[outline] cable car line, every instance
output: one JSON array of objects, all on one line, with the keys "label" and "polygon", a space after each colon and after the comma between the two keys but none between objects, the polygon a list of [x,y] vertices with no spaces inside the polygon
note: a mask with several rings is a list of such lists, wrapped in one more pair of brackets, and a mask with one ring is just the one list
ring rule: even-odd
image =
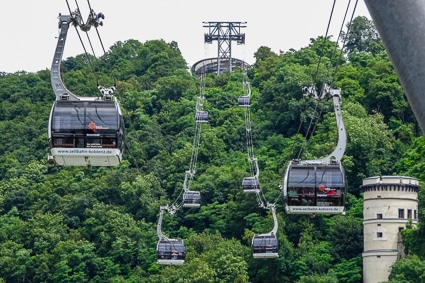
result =
[{"label": "cable car line", "polygon": [[[300,148],[297,158],[288,163],[282,188],[283,195],[285,199],[286,209],[287,213],[319,213],[344,214],[345,190],[346,190],[345,181],[345,174],[342,166],[340,162],[344,153],[346,145],[346,135],[340,107],[341,93],[340,89],[332,89],[328,86],[327,82],[334,56],[337,50],[338,44],[336,44],[327,67],[320,90],[319,95],[313,83],[311,86],[302,88],[304,96],[314,99],[316,103],[314,113],[317,113],[317,107],[320,106],[320,112],[318,116],[313,116],[308,127],[305,137],[306,142],[304,146]],[[323,108],[321,101],[327,100],[331,97],[333,101],[338,133],[338,142],[333,152],[325,158],[314,160],[301,160],[301,152],[305,150],[308,143],[308,137],[312,136],[317,125],[318,119],[322,114]],[[336,0],[334,1],[325,36],[323,39],[322,54],[320,55],[313,81],[316,81],[325,43],[333,14]],[[350,5],[351,0],[348,3],[337,41],[338,43]],[[336,75],[340,61],[338,58],[330,83],[332,83]],[[350,27],[357,4],[357,0],[348,26]],[[330,198],[323,195],[326,189],[332,197]],[[310,170],[313,174],[314,181],[310,182]],[[333,195],[335,191],[338,195]],[[344,39],[344,44],[347,36]],[[328,185],[323,187],[324,184]]]},{"label": "cable car line", "polygon": [[168,205],[160,207],[160,215],[157,227],[157,232],[159,240],[157,246],[157,263],[163,265],[180,265],[184,263],[186,251],[183,239],[171,239],[165,236],[161,230],[162,226],[163,215],[165,211],[173,215],[182,207],[191,208],[198,208],[201,204],[201,195],[199,191],[194,191],[190,189],[191,184],[196,173],[196,168],[201,136],[202,124],[207,123],[208,121],[208,112],[203,109],[205,97],[204,98],[205,84],[205,74],[202,74],[200,80],[200,93],[196,100],[195,113],[195,130],[190,161],[189,168],[185,173],[182,189],[177,197],[174,201],[171,206]]},{"label": "cable car line", "polygon": [[[342,50],[343,50],[344,50],[347,38],[347,36],[349,33],[351,29],[351,24],[352,24],[356,9],[357,8],[358,0],[356,0],[351,16],[350,21],[349,21],[347,30],[346,35],[344,38],[341,50]],[[338,70],[339,64],[339,60],[338,60],[336,65],[334,73],[331,81],[330,84],[332,84],[333,80],[335,77]],[[347,9],[345,14],[344,17],[343,24],[345,21],[346,15],[347,15],[351,0],[350,0],[347,6]],[[340,36],[343,29],[343,26],[341,26],[337,42],[339,41]],[[343,53],[342,51],[340,53],[340,58],[342,57]]]},{"label": "cable car line", "polygon": [[242,179],[242,185],[243,191],[247,193],[255,193],[257,198],[259,207],[265,209],[270,209],[274,220],[274,226],[271,232],[262,234],[254,234],[251,244],[252,253],[254,258],[278,258],[278,242],[276,234],[278,229],[278,223],[275,209],[275,205],[279,198],[275,199],[275,203],[269,203],[266,198],[260,184],[259,178],[260,172],[258,164],[258,160],[254,155],[254,146],[252,134],[252,124],[250,115],[251,91],[250,84],[247,80],[246,70],[244,70],[243,85],[243,95],[238,98],[238,105],[244,109],[244,115],[246,134],[246,140],[249,166],[251,175]]},{"label": "cable car line", "polygon": [[[331,85],[336,75],[338,68],[339,64],[339,60],[336,61],[335,70],[329,82],[327,82],[333,60],[336,52],[338,48],[338,44],[340,36],[344,26],[346,17],[348,13],[350,6],[351,0],[348,0],[347,6],[342,23],[340,29],[338,33],[338,37],[326,70],[327,70],[322,79],[323,84],[321,85],[321,89],[320,93],[324,93],[327,84]],[[297,159],[300,159],[302,152],[306,149],[308,145],[309,137],[313,135],[315,131],[319,117],[321,117],[323,111],[323,107],[324,106],[320,105],[320,110],[317,116],[315,114],[311,119],[308,128],[305,135],[305,139],[307,142],[304,147],[301,147],[298,154]],[[319,69],[324,52],[325,44],[327,39],[333,16],[336,0],[334,0],[325,34],[322,41],[322,47],[318,62],[316,67],[316,71],[313,76],[313,82],[316,82],[319,73]],[[317,108],[320,103],[321,99],[316,99],[316,105],[313,113],[317,113]],[[356,9],[357,4],[357,0],[352,14],[349,26],[350,26]],[[309,87],[315,88],[314,83]],[[341,51],[339,56],[341,57],[343,53]],[[345,44],[346,37],[344,40],[344,46]],[[301,128],[302,121],[299,127]]]}]

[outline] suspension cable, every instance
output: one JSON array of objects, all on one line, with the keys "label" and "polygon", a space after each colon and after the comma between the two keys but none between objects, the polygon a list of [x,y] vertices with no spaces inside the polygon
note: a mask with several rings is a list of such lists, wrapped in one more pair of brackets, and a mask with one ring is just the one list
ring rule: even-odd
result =
[{"label": "suspension cable", "polygon": [[197,97],[195,109],[195,130],[192,147],[191,157],[189,166],[189,170],[185,172],[185,176],[182,189],[173,204],[177,211],[184,203],[184,196],[180,203],[178,202],[182,195],[191,191],[190,188],[193,180],[196,173],[196,169],[199,149],[201,137],[202,124],[208,122],[208,112],[204,111],[204,104],[205,96],[204,98],[205,86],[205,72],[202,72],[200,79],[200,92],[198,97]]},{"label": "suspension cable", "polygon": [[[297,159],[300,159],[302,152],[307,149],[308,143],[308,137],[312,135],[315,131],[319,117],[322,115],[324,108],[323,104],[318,102],[322,101],[316,99],[314,113],[317,113],[317,109],[320,104],[320,110],[318,115],[313,115],[311,119],[307,130],[304,138],[307,142],[301,147],[298,154]],[[320,63],[323,56],[324,48],[333,15],[335,7],[336,0],[334,0],[326,31],[325,37],[323,38],[322,49],[313,79],[315,82],[318,76]],[[330,72],[333,61],[338,47],[336,43],[330,58],[329,63],[326,69],[327,70],[323,77],[323,81],[319,95],[316,95],[316,97],[322,97],[322,95],[325,90],[326,81]],[[341,33],[343,29],[348,12],[350,6],[351,0],[349,0],[347,6],[342,23],[340,29],[338,33],[337,42],[338,43]],[[340,55],[335,65],[335,69],[331,77],[331,83],[335,79],[341,57],[343,53],[340,51]],[[312,92],[316,92],[314,85],[309,88],[303,88],[303,92],[307,89],[307,92],[310,92],[310,97]],[[354,14],[357,4],[358,0],[357,0],[352,14],[349,26],[350,28]],[[346,37],[345,37],[343,46],[345,46]]]},{"label": "suspension cable", "polygon": [[251,93],[250,83],[247,80],[247,76],[246,69],[244,69],[243,74],[243,96],[241,97],[242,101],[240,105],[244,108],[244,115],[246,134],[246,140],[248,159],[247,157],[251,176],[254,176],[256,189],[255,188],[255,192],[259,206],[259,207],[263,208],[268,209],[272,206],[267,200],[261,186],[259,178],[260,171],[257,158],[254,155],[254,146],[252,134],[252,125],[250,113]]},{"label": "suspension cable", "polygon": [[334,0],[331,12],[328,23],[325,35],[322,42],[322,48],[321,53],[319,57],[318,63],[316,67],[316,71],[314,77],[313,76],[313,80],[314,82],[317,78],[319,70],[319,67],[321,63],[321,60],[323,56],[325,44],[328,34],[330,27],[331,22],[333,15],[334,10],[336,2],[336,0]]},{"label": "suspension cable", "polygon": [[[349,34],[351,29],[352,23],[357,6],[358,2],[358,0],[356,0],[351,16],[347,29],[346,35],[344,38],[341,49],[340,55],[338,61],[339,62],[342,57],[344,48],[345,48],[348,35]],[[334,80],[338,71],[339,64],[337,63],[333,74],[331,82]],[[340,33],[339,33],[340,35],[343,28],[343,27],[341,25]],[[348,3],[346,14],[347,14],[349,5]],[[345,21],[345,16],[344,18],[344,23]],[[339,41],[339,36],[338,39]]]}]

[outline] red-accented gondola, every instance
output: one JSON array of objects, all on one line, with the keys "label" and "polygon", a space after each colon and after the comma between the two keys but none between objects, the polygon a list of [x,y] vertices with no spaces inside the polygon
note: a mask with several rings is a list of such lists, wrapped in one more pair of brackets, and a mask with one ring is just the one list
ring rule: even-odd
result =
[{"label": "red-accented gondola", "polygon": [[99,85],[100,96],[96,97],[81,97],[74,94],[66,88],[62,80],[60,66],[64,50],[68,30],[71,24],[86,32],[92,27],[96,28],[102,25],[101,21],[104,17],[102,13],[96,14],[91,10],[87,22],[83,22],[81,15],[78,9],[70,15],[59,15],[59,24],[60,32],[51,69],[51,83],[56,96],[56,100],[52,107],[49,120],[48,135],[51,150],[48,158],[49,164],[68,166],[118,166],[122,160],[124,131],[123,117],[118,103],[113,95],[115,87],[106,88]]},{"label": "red-accented gondola", "polygon": [[123,119],[118,104],[113,101],[88,101],[80,100],[76,101],[66,100],[56,100],[52,108],[49,123],[49,138],[51,149],[51,155],[56,165],[73,166],[118,166],[122,158],[124,127]]},{"label": "red-accented gondola", "polygon": [[[326,96],[332,97],[334,105],[334,109],[336,117],[338,130],[338,143],[334,151],[328,156],[324,158],[316,160],[292,160],[289,164],[286,170],[282,186],[286,210],[287,214],[345,214],[345,200],[346,188],[345,173],[340,161],[344,153],[346,145],[346,134],[340,107],[340,101],[341,97],[340,90],[332,89],[326,87],[322,98]],[[308,94],[317,97],[315,90],[311,88],[306,89]]]},{"label": "red-accented gondola", "polygon": [[196,208],[200,207],[201,195],[199,191],[186,191],[188,192],[184,192],[183,199],[183,207],[192,208]]}]

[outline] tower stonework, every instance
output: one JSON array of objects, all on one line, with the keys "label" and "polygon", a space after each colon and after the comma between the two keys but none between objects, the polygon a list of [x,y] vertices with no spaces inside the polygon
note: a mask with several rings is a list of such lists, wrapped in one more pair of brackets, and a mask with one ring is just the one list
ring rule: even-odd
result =
[{"label": "tower stonework", "polygon": [[362,189],[364,201],[363,215],[364,237],[363,268],[363,275],[364,283],[375,283],[387,281],[390,273],[390,269],[394,262],[404,256],[404,248],[402,244],[400,231],[405,228],[407,223],[411,221],[413,226],[416,226],[418,222],[418,197],[419,183],[417,179],[411,177],[401,176],[376,176],[363,179]]}]

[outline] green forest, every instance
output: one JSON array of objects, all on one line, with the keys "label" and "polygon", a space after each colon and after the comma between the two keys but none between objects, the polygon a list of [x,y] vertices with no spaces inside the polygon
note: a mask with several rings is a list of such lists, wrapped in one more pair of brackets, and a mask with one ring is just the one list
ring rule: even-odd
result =
[{"label": "green forest", "polygon": [[[320,36],[310,39],[310,44],[302,49],[276,53],[264,45],[253,54],[255,62],[246,72],[240,69],[219,74],[209,73],[204,78],[204,110],[209,112],[209,122],[202,125],[196,172],[191,188],[202,194],[201,207],[179,209],[174,215],[164,214],[162,229],[167,236],[184,239],[187,252],[185,263],[180,266],[165,266],[156,264],[157,225],[161,207],[172,203],[181,193],[185,174],[191,159],[195,127],[195,105],[200,92],[200,79],[191,75],[176,42],[153,40],[142,43],[133,39],[115,43],[99,59],[82,54],[62,61],[63,79],[68,89],[80,96],[98,96],[97,80],[103,85],[117,85],[116,96],[121,106],[125,124],[125,148],[121,164],[116,167],[68,167],[49,165],[48,120],[55,97],[50,80],[50,71],[0,73],[0,128],[2,139],[0,152],[0,282],[80,282],[101,283],[234,282],[363,283],[362,267],[363,237],[363,197],[360,187],[364,178],[383,175],[411,176],[425,183],[425,140],[373,23],[365,17],[357,17],[352,22],[350,32],[341,36],[340,40]],[[286,215],[281,189],[286,165],[303,149],[302,159],[313,159],[328,155],[335,147],[338,137],[332,101],[324,102],[319,113],[314,100],[303,98],[303,86],[320,85],[325,82],[341,90],[343,118],[347,133],[347,146],[342,161],[347,177],[347,196],[346,215]],[[251,84],[251,114],[254,149],[261,173],[260,178],[265,197],[277,205],[279,257],[275,259],[253,259],[251,251],[251,239],[255,233],[267,233],[274,227],[270,210],[261,209],[254,195],[243,193],[241,181],[249,174],[244,109],[238,106],[238,99],[243,93],[244,78]],[[425,193],[419,190],[418,227],[407,224],[402,233],[406,256],[393,265],[388,282],[425,282],[425,230],[424,221]],[[313,133],[308,130],[312,118],[318,122]]]}]

